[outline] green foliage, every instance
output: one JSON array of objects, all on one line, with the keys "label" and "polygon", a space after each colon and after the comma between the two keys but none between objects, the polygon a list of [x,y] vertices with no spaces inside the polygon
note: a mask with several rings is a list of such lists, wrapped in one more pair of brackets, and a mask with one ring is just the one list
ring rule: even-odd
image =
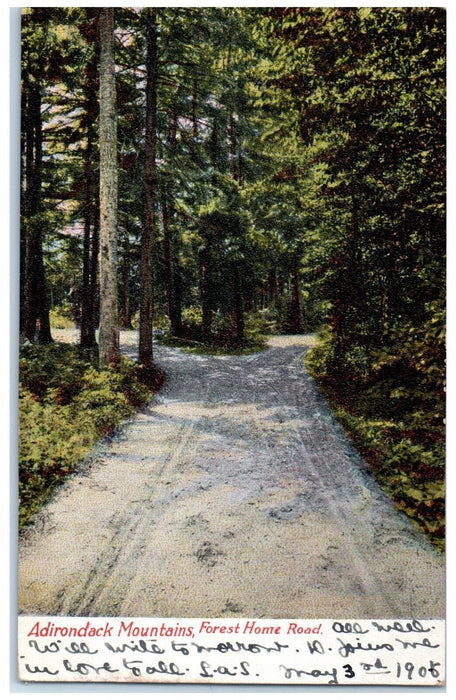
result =
[{"label": "green foliage", "polygon": [[445,456],[443,431],[437,429],[422,416],[406,416],[404,421],[394,422],[383,419],[368,419],[358,413],[354,416],[348,411],[333,404],[335,414],[371,466],[378,480],[392,497],[398,508],[406,512],[427,534],[432,542],[440,549],[444,549],[445,519],[445,491],[444,468]]},{"label": "green foliage", "polygon": [[[258,40],[269,48],[263,68],[266,89],[258,96],[259,104],[282,123],[299,121],[293,136],[302,146],[284,141],[283,129],[269,139],[278,150],[284,142],[295,157],[291,159],[282,154],[281,189],[289,187],[288,202],[299,196],[305,216],[299,216],[292,230],[303,229],[305,243],[304,262],[307,273],[320,288],[322,296],[330,303],[330,323],[343,343],[381,348],[388,332],[404,322],[419,325],[425,314],[425,304],[439,296],[445,273],[445,12],[440,8],[277,8],[267,11],[262,25],[264,36]],[[293,185],[299,172],[302,188]]]},{"label": "green foliage", "polygon": [[182,311],[182,317],[183,323],[187,326],[191,328],[198,328],[201,324],[202,319],[201,308],[194,306],[186,308]]},{"label": "green foliage", "polygon": [[445,425],[444,313],[436,302],[428,305],[428,318],[419,329],[408,324],[396,329],[393,343],[379,351],[360,346],[348,346],[342,354],[329,326],[321,333],[319,345],[306,356],[306,364],[327,397],[335,414],[373,469],[379,481],[392,496],[397,506],[414,518],[438,547],[443,548],[445,523],[444,490],[445,458]]},{"label": "green foliage", "polygon": [[50,344],[48,347],[29,345],[25,345],[21,347],[19,363],[19,376],[23,387],[29,390],[36,400],[43,401],[48,390],[57,390],[56,403],[67,404],[83,386],[83,377],[86,370],[90,368],[94,358],[92,352],[77,350],[71,344]]},{"label": "green foliage", "polygon": [[19,416],[20,420],[19,443],[19,465],[20,527],[27,525],[52,492],[77,466],[98,439],[107,435],[124,419],[149,400],[152,391],[157,388],[162,378],[158,370],[145,373],[129,359],[122,358],[118,368],[99,371],[93,354],[70,345],[26,346],[21,349],[20,368]]},{"label": "green foliage", "polygon": [[51,328],[60,329],[68,329],[74,327],[74,323],[71,317],[71,311],[68,307],[68,304],[63,306],[55,307],[50,310],[50,322]]},{"label": "green foliage", "polygon": [[214,314],[211,337],[203,341],[201,329],[201,310],[196,307],[191,307],[182,311],[183,320],[182,337],[176,338],[165,335],[161,340],[164,344],[179,347],[187,352],[206,354],[230,354],[239,355],[262,351],[266,346],[266,336],[272,332],[272,325],[260,312],[245,312],[244,340],[242,344],[236,343],[232,333],[231,318],[225,314],[220,313]]},{"label": "green foliage", "polygon": [[98,437],[95,427],[85,420],[79,420],[73,415],[70,406],[39,402],[28,390],[20,385],[19,404],[20,430],[19,435],[19,517],[20,527],[27,525],[55,488],[75,468],[77,464],[89,450]]},{"label": "green foliage", "polygon": [[[268,333],[275,334],[286,334],[294,332],[295,321],[293,313],[292,303],[288,295],[280,294],[261,312],[261,316],[268,328]],[[327,313],[324,304],[316,297],[312,297],[304,292],[300,293],[301,323],[301,328],[302,332],[314,332],[320,328],[325,319]]]},{"label": "green foliage", "polygon": [[258,311],[250,311],[245,314],[245,330],[246,338],[253,344],[259,344],[264,343],[267,336],[275,333],[276,331],[274,321],[269,318],[266,314]]},{"label": "green foliage", "polygon": [[271,325],[260,312],[255,311],[251,311],[245,313],[245,343],[246,347],[253,347],[257,351],[266,347],[267,336],[271,334]]}]

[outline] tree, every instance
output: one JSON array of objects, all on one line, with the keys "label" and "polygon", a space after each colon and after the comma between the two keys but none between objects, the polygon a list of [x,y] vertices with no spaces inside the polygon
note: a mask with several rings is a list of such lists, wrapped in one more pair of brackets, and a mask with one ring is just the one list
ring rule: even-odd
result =
[{"label": "tree", "polygon": [[[152,364],[152,315],[166,313],[172,334],[182,333],[182,308],[201,304],[203,333],[208,338],[221,319],[241,343],[244,308],[267,307],[280,316],[278,327],[289,332],[306,327],[329,307],[328,317],[339,357],[356,345],[369,351],[392,342],[399,324],[424,322],[441,288],[444,271],[444,129],[444,14],[437,8],[149,8],[116,10],[115,47],[120,193],[118,210],[118,291],[123,323],[128,325],[140,308],[140,363]],[[66,267],[64,249],[72,247],[72,269],[65,283],[75,288],[74,300],[81,305],[81,344],[93,345],[98,243],[96,109],[96,50],[91,17],[100,11],[58,9],[36,10],[31,44],[24,23],[24,61],[28,61],[23,98],[23,249],[23,265],[42,247],[44,283],[48,270]],[[45,300],[32,276],[25,273],[20,300],[25,311],[25,290],[35,288],[29,299]],[[39,46],[55,46],[52,70]],[[39,82],[41,107],[37,118],[35,86]],[[53,284],[63,286],[64,274],[53,273]],[[35,215],[32,191],[42,195]],[[83,276],[75,273],[78,253]],[[53,289],[54,298],[62,299],[62,289]],[[42,184],[28,186],[39,175]],[[247,259],[254,248],[254,265]],[[69,223],[63,237],[61,222]]]},{"label": "tree", "polygon": [[[274,59],[267,67],[269,89],[264,100],[271,112],[288,103],[282,114],[283,125],[294,123],[307,161],[320,176],[320,196],[326,208],[319,246],[325,251],[320,270],[323,292],[330,303],[335,356],[342,360],[355,344],[368,350],[392,341],[397,324],[418,322],[426,317],[425,304],[437,295],[444,273],[443,171],[444,165],[444,13],[440,9],[404,8],[276,8],[268,12],[263,26],[272,41]],[[279,118],[272,133],[284,139],[283,128]]]},{"label": "tree", "polygon": [[45,221],[44,217],[42,183],[43,152],[42,97],[45,78],[46,64],[40,51],[36,49],[35,40],[36,33],[45,38],[49,15],[43,7],[23,15],[22,90],[22,172],[21,193],[22,197],[21,244],[22,249],[21,292],[21,315],[20,328],[27,340],[32,343],[37,342],[48,343],[52,341],[49,318],[49,307],[43,257],[43,240]]},{"label": "tree", "polygon": [[113,8],[101,8],[99,17],[100,37],[100,117],[99,136],[100,158],[100,319],[99,346],[99,361],[102,366],[117,363],[119,356],[118,313],[117,304],[117,196],[117,151],[115,99],[115,85],[113,51]]},{"label": "tree", "polygon": [[[68,236],[61,233],[71,218],[70,210],[74,211],[78,190],[80,141],[79,122],[80,103],[79,98],[80,79],[86,54],[84,43],[79,32],[81,12],[78,8],[25,8],[22,13],[22,125],[21,192],[22,198],[21,215],[21,283],[20,287],[21,333],[27,328],[26,335],[30,341],[50,342],[49,307],[52,300],[47,277],[49,265],[54,269],[68,242]],[[62,299],[61,288],[56,295],[52,292],[52,297]],[[68,290],[72,283],[68,278]]]},{"label": "tree", "polygon": [[97,40],[98,24],[98,11],[86,7],[85,23],[81,23],[86,39],[92,49],[92,53],[86,62],[82,87],[84,96],[83,100],[84,114],[81,125],[85,132],[86,140],[84,156],[84,185],[83,206],[84,228],[80,325],[80,346],[89,348],[95,346],[96,304],[98,269],[99,237],[99,184],[96,179],[97,169],[99,157],[96,139],[96,124],[99,113],[98,100],[99,86],[97,66],[99,61],[99,45]]},{"label": "tree", "polygon": [[153,7],[145,9],[147,54],[146,59],[146,108],[145,131],[145,195],[143,233],[141,243],[141,291],[139,329],[139,362],[146,367],[151,367],[153,358],[152,343],[152,331],[153,309],[152,258],[154,235],[156,231],[156,209],[157,187],[156,164],[156,123],[157,101],[157,28],[156,11]]}]

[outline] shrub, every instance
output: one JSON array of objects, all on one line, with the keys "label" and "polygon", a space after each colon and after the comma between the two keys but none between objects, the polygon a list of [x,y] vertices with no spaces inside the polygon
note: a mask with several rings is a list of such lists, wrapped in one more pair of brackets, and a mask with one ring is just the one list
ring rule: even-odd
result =
[{"label": "shrub", "polygon": [[68,345],[24,346],[21,350],[20,369],[19,416],[20,421],[19,440],[19,491],[20,501],[19,512],[21,528],[28,524],[53,491],[77,466],[99,438],[107,435],[124,419],[149,400],[152,391],[158,387],[163,379],[160,370],[146,371],[127,358],[121,358],[118,369],[97,369],[94,353]]},{"label": "shrub", "polygon": [[82,387],[82,376],[95,360],[93,351],[81,350],[70,344],[57,343],[46,346],[40,345],[25,345],[20,349],[19,372],[21,383],[38,399],[42,399],[49,388],[56,388],[61,397],[56,399],[58,403],[68,402]]},{"label": "shrub", "polygon": [[46,402],[41,403],[26,389],[20,384],[19,407],[20,426],[19,433],[19,488],[20,504],[19,508],[20,526],[25,525],[41,506],[57,485],[70,473],[89,450],[99,435],[92,421],[85,416],[76,416],[68,405],[62,406],[52,402],[52,397],[49,393]]},{"label": "shrub", "polygon": [[415,519],[439,548],[444,546],[444,494],[445,442],[444,422],[445,404],[444,326],[443,311],[434,305],[428,307],[428,319],[417,329],[409,323],[390,330],[390,342],[381,349],[373,349],[360,344],[337,345],[328,326],[322,330],[318,346],[306,355],[306,365],[327,398],[335,414],[371,466],[378,479],[391,495],[397,505]]},{"label": "shrub", "polygon": [[51,328],[62,329],[68,329],[74,327],[74,322],[72,316],[71,308],[69,304],[65,304],[55,307],[50,310],[50,322]]},{"label": "shrub", "polygon": [[211,333],[209,338],[203,338],[201,325],[202,321],[201,310],[197,307],[189,307],[182,312],[182,330],[180,338],[163,337],[163,343],[170,345],[176,345],[190,351],[212,354],[220,354],[231,353],[238,354],[257,351],[265,348],[265,334],[271,333],[271,324],[257,312],[244,312],[244,342],[240,345],[234,336],[232,318],[231,314],[218,311],[212,313]]},{"label": "shrub", "polygon": [[[277,296],[261,314],[269,324],[269,332],[273,334],[286,334],[295,332],[295,323],[293,307],[289,295],[283,294]],[[301,331],[304,333],[314,332],[323,324],[327,314],[327,310],[324,302],[317,300],[312,300],[307,292],[300,293],[300,321]]]}]

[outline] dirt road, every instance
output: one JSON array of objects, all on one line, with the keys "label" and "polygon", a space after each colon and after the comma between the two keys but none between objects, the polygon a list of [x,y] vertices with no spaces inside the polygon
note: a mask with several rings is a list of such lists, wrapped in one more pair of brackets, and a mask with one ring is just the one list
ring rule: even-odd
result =
[{"label": "dirt road", "polygon": [[[302,357],[311,339],[304,337],[277,337],[267,351],[250,356],[222,357],[187,355],[176,349],[156,347],[156,360],[168,373],[168,383],[147,408],[125,424],[119,437],[94,451],[98,455],[92,466],[75,475],[44,510],[35,527],[20,544],[19,571],[19,613],[28,614],[158,617],[351,618],[444,617],[444,561],[406,517],[398,513],[340,429],[304,368]],[[122,335],[123,350],[134,354],[135,337],[133,333]]]}]

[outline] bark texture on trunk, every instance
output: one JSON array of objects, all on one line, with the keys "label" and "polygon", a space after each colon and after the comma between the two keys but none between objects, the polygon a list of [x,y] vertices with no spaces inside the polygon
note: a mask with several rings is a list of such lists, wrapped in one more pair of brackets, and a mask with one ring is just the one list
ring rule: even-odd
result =
[{"label": "bark texture on trunk", "polygon": [[162,212],[163,234],[164,257],[165,269],[165,289],[166,295],[167,311],[170,323],[170,329],[171,335],[179,337],[182,329],[181,316],[181,311],[179,301],[178,286],[175,263],[173,253],[173,245],[170,221],[171,214],[166,195],[163,191],[161,207]]},{"label": "bark texture on trunk", "polygon": [[24,86],[26,97],[26,109],[24,118],[25,142],[25,190],[23,202],[23,220],[25,232],[24,297],[24,318],[23,329],[25,338],[31,342],[52,343],[43,255],[43,225],[39,215],[41,211],[41,184],[42,148],[41,90],[40,81],[29,82],[25,77]]},{"label": "bark texture on trunk", "polygon": [[116,270],[117,264],[117,198],[118,194],[117,155],[117,137],[115,103],[115,82],[113,52],[113,8],[101,8],[99,21],[100,33],[100,130],[99,134],[100,150],[100,314],[99,357],[101,366],[117,363],[119,358],[119,343]]},{"label": "bark texture on trunk", "polygon": [[291,273],[290,311],[290,331],[293,333],[301,333],[301,321],[300,306],[299,293],[298,270],[298,266],[297,261],[293,261]]},{"label": "bark texture on trunk", "polygon": [[155,200],[156,196],[156,127],[158,58],[157,53],[157,28],[156,9],[148,7],[144,10],[146,14],[146,41],[147,45],[146,68],[146,118],[145,149],[145,195],[144,216],[141,253],[141,290],[139,324],[139,342],[138,359],[140,363],[146,367],[151,367],[153,360],[152,338],[153,306],[152,257],[154,235],[156,228]]},{"label": "bark texture on trunk", "polygon": [[121,281],[120,290],[120,309],[121,329],[132,329],[131,318],[130,287],[130,245],[128,231],[125,236],[122,259],[120,265],[120,277]]},{"label": "bark texture on trunk", "polygon": [[277,286],[276,273],[274,268],[271,268],[268,274],[268,282],[269,300],[269,304],[273,303],[276,297],[277,290]]},{"label": "bark texture on trunk", "polygon": [[235,342],[237,345],[241,345],[244,339],[244,324],[243,305],[243,301],[239,268],[235,266],[232,273],[232,290],[233,298],[232,302],[233,306],[233,333]]},{"label": "bark texture on trunk", "polygon": [[[99,196],[99,191],[97,186],[94,163],[98,157],[96,149],[96,123],[99,111],[97,98],[99,87],[97,64],[99,60],[99,54],[97,50],[86,68],[85,79],[84,83],[86,132],[87,142],[85,153],[84,174],[84,230],[83,253],[83,274],[80,319],[80,347],[90,348],[96,345],[95,330],[95,321],[96,287],[98,247],[99,207],[97,203]],[[86,9],[88,22],[87,39],[96,42],[97,22],[97,15],[90,8]]]},{"label": "bark texture on trunk", "polygon": [[[239,265],[234,265],[231,274],[232,298],[232,330],[234,341],[236,345],[241,345],[244,339],[243,292],[242,277],[239,269]],[[229,156],[230,164],[230,175],[233,180],[238,181],[238,173],[236,163],[236,149],[237,143],[235,131],[235,120],[232,113],[229,118],[228,131]]]},{"label": "bark texture on trunk", "polygon": [[210,276],[210,250],[209,243],[206,241],[204,248],[201,255],[201,293],[202,315],[202,333],[203,339],[208,340],[211,333],[212,311],[211,313],[209,294]]},{"label": "bark texture on trunk", "polygon": [[[182,330],[182,318],[180,273],[176,248],[177,246],[177,237],[173,225],[175,216],[173,199],[165,185],[162,185],[161,192],[161,208],[163,228],[163,238],[165,273],[165,285],[167,312],[170,324],[170,333],[175,336],[180,337]],[[177,118],[174,113],[170,118],[168,138],[168,142],[170,153],[174,154],[176,147],[176,130]]]}]

